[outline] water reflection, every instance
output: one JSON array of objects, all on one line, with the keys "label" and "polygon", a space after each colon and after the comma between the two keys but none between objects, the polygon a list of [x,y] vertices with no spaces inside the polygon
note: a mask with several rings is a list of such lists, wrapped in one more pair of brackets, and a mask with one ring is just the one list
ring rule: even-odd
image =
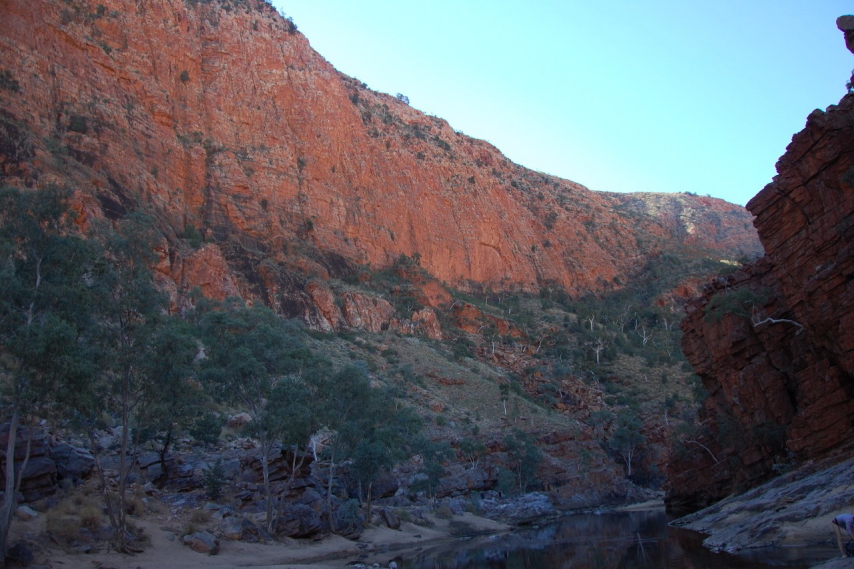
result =
[{"label": "water reflection", "polygon": [[458,569],[475,567],[492,569],[623,568],[680,568],[691,569],[777,567],[807,567],[833,557],[835,549],[829,548],[781,548],[752,552],[748,557],[714,553],[702,547],[702,535],[668,526],[668,517],[663,511],[575,515],[541,528],[526,529],[499,536],[483,536],[408,555],[402,555],[395,559],[401,569]]}]

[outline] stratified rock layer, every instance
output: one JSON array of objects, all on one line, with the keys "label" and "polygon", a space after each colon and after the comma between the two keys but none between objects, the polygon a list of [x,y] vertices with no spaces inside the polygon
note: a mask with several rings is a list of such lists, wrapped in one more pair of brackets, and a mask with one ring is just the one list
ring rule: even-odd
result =
[{"label": "stratified rock layer", "polygon": [[338,73],[276,9],[260,0],[164,0],[160,2],[11,0],[0,3],[0,50],[3,54],[0,93],[0,174],[5,184],[20,186],[66,185],[76,190],[78,221],[84,228],[97,218],[117,219],[142,206],[155,215],[162,230],[160,281],[178,307],[195,286],[215,299],[235,295],[261,301],[287,316],[298,316],[322,330],[348,326],[436,331],[430,315],[395,315],[382,300],[342,294],[314,282],[354,275],[354,266],[387,267],[402,255],[420,259],[420,266],[439,281],[457,287],[535,290],[556,284],[574,295],[622,288],[649,258],[672,246],[696,247],[717,259],[761,252],[745,209],[711,198],[683,195],[593,193],[580,185],[513,165],[492,145],[456,132],[446,123]]},{"label": "stratified rock layer", "polygon": [[805,129],[795,136],[777,165],[778,175],[748,204],[767,256],[729,277],[707,285],[703,296],[688,303],[682,347],[710,394],[701,413],[701,429],[681,439],[685,451],[670,462],[668,500],[672,507],[698,508],[738,490],[751,487],[795,462],[844,454],[854,446],[851,435],[854,422],[854,166],[854,95],[848,95],[836,106],[810,114]]}]

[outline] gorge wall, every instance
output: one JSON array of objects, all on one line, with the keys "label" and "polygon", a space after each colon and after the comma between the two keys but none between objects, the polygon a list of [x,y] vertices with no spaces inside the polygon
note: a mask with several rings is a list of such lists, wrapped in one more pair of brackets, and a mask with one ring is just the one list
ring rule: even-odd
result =
[{"label": "gorge wall", "polygon": [[100,218],[116,219],[142,207],[155,216],[163,235],[158,277],[178,308],[195,286],[216,299],[234,294],[261,301],[288,316],[299,316],[317,328],[388,326],[435,328],[428,315],[394,322],[393,309],[384,300],[354,293],[348,299],[330,290],[325,281],[354,274],[354,266],[382,268],[406,254],[439,281],[453,287],[535,291],[546,285],[558,285],[574,295],[619,289],[650,259],[671,248],[687,248],[717,259],[762,252],[746,210],[716,199],[687,195],[593,193],[578,184],[514,165],[491,145],[456,132],[446,121],[427,115],[336,71],[285,18],[262,0],[169,0],[153,3],[122,1],[9,0],[1,4],[0,48],[4,54],[0,92],[0,172],[3,184],[24,187],[60,185],[74,189],[78,223],[84,228]]},{"label": "gorge wall", "polygon": [[796,135],[777,165],[778,175],[746,206],[756,217],[755,224],[767,255],[734,274],[707,285],[702,296],[688,303],[682,348],[710,394],[700,414],[701,424],[695,432],[682,435],[682,452],[670,459],[667,502],[673,508],[699,509],[737,490],[748,488],[798,462],[846,454],[854,448],[851,432],[854,425],[854,95],[849,94],[837,105],[810,113],[805,129]]}]

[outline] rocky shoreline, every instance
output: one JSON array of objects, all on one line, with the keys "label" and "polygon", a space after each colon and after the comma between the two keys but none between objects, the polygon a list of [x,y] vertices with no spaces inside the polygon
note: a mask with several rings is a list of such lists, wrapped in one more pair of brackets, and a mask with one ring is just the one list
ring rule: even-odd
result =
[{"label": "rocky shoreline", "polygon": [[[276,494],[288,497],[277,509],[273,532],[266,530],[259,451],[251,439],[236,438],[218,443],[218,449],[206,448],[191,439],[177,440],[175,450],[162,459],[154,449],[143,450],[136,458],[129,485],[129,519],[145,538],[136,555],[128,556],[111,551],[109,524],[105,523],[96,459],[79,437],[40,432],[34,439],[18,503],[22,503],[11,535],[12,557],[30,566],[62,564],[66,568],[91,567],[92,562],[114,567],[231,567],[238,563],[274,567],[283,563],[337,566],[360,559],[392,561],[395,551],[413,550],[480,535],[506,533],[516,527],[547,523],[569,513],[609,511],[622,502],[615,497],[605,506],[599,494],[577,494],[569,504],[561,494],[535,492],[509,497],[495,490],[466,490],[466,479],[451,468],[441,486],[444,491],[432,499],[410,489],[412,473],[405,469],[377,482],[370,520],[362,510],[346,521],[341,515],[356,490],[345,466],[338,469],[332,486],[337,533],[330,530],[326,512],[326,469],[308,458],[289,482],[291,459],[278,449],[270,461],[270,475]],[[116,490],[118,474],[115,441],[119,433],[114,429],[96,432],[100,465],[109,489]],[[215,464],[220,469],[224,487],[221,499],[212,499],[205,479]],[[661,494],[638,488],[621,503],[654,498],[653,507],[662,507]],[[0,426],[0,444],[9,433]],[[24,452],[20,433],[16,454]],[[96,510],[97,514],[83,514],[87,508]]]},{"label": "rocky shoreline", "polygon": [[[803,547],[829,545],[836,546],[830,520],[840,513],[851,512],[854,507],[854,482],[850,475],[854,460],[850,454],[808,463],[744,493],[728,497],[707,508],[675,520],[672,525],[708,534],[702,545],[713,550],[737,553],[756,548],[781,547]],[[821,565],[832,567],[837,560],[850,567],[850,560],[840,559]]]}]

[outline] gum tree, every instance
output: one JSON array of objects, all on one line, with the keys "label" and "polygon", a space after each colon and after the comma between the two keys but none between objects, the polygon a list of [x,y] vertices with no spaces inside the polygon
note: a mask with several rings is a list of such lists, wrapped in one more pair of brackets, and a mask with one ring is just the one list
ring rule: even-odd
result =
[{"label": "gum tree", "polygon": [[156,260],[153,249],[156,240],[153,219],[137,211],[113,224],[105,224],[97,228],[92,238],[100,246],[99,259],[89,276],[90,287],[95,299],[93,306],[94,327],[88,340],[95,349],[94,357],[100,372],[80,391],[76,411],[87,429],[96,459],[98,450],[93,431],[94,421],[102,411],[119,416],[121,428],[118,487],[118,507],[114,508],[108,497],[103,472],[99,467],[109,517],[116,533],[116,548],[122,552],[130,552],[125,505],[128,477],[135,461],[138,440],[131,440],[132,427],[138,435],[141,425],[141,414],[147,403],[162,395],[153,383],[157,371],[153,365],[167,356],[162,351],[168,346],[156,340],[168,307],[167,297],[156,289],[152,267]]},{"label": "gum tree", "polygon": [[639,449],[645,442],[645,437],[639,432],[642,425],[639,417],[631,412],[627,411],[617,416],[617,424],[612,437],[608,444],[610,448],[620,456],[625,463],[627,468],[627,477],[631,477],[632,473],[632,463],[637,454]]},{"label": "gum tree", "polygon": [[[16,505],[15,498],[26,470],[35,425],[33,419],[36,415],[49,416],[55,413],[62,400],[56,397],[64,383],[89,375],[88,359],[79,340],[80,332],[87,322],[88,291],[84,279],[92,258],[89,246],[75,234],[66,213],[67,192],[54,188],[37,191],[21,191],[3,188],[0,193],[0,366],[3,411],[10,424],[6,450],[4,495],[0,508],[0,563],[5,555],[11,518]],[[28,424],[25,456],[19,465],[15,464],[15,450],[20,423]]]},{"label": "gum tree", "polygon": [[421,426],[421,420],[411,408],[392,405],[392,395],[384,390],[373,388],[368,394],[367,408],[355,427],[357,439],[352,453],[351,472],[359,483],[366,489],[366,507],[367,519],[370,520],[373,494],[373,484],[383,472],[408,456],[410,445]]},{"label": "gum tree", "polygon": [[149,339],[149,347],[154,356],[143,363],[144,371],[148,377],[146,397],[141,400],[137,425],[139,442],[153,441],[158,444],[162,480],[167,479],[167,456],[176,433],[190,427],[194,420],[200,417],[206,396],[195,381],[196,371],[194,362],[199,350],[195,328],[179,316],[160,317]]},{"label": "gum tree", "polygon": [[274,398],[283,381],[298,377],[313,360],[311,352],[301,344],[299,331],[295,325],[278,317],[274,312],[264,307],[247,307],[237,300],[229,300],[224,304],[209,311],[200,318],[200,325],[205,352],[200,376],[205,386],[215,398],[224,403],[245,408],[252,418],[250,426],[261,445],[262,476],[266,501],[266,520],[268,531],[272,530],[273,518],[273,504],[269,473],[269,458],[276,444],[287,430],[289,425],[282,413],[272,402],[287,403],[283,397]]},{"label": "gum tree", "polygon": [[408,408],[395,405],[393,398],[387,391],[371,385],[371,380],[361,367],[352,365],[343,368],[332,374],[319,374],[314,377],[323,424],[330,434],[329,442],[323,452],[329,463],[327,486],[327,511],[332,529],[336,531],[332,507],[332,486],[336,465],[348,459],[353,459],[354,475],[368,489],[368,511],[370,507],[372,485],[382,470],[389,467],[405,455],[408,441],[413,439],[420,425],[420,421]]}]

